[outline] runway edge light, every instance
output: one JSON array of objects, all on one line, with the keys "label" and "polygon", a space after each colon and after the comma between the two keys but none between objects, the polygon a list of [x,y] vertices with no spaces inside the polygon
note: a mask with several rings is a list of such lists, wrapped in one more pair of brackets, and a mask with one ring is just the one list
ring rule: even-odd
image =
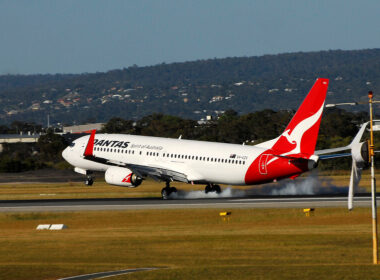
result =
[{"label": "runway edge light", "polygon": [[303,211],[305,213],[306,217],[309,217],[311,213],[314,213],[315,209],[316,208],[304,208]]},{"label": "runway edge light", "polygon": [[220,212],[219,214],[221,218],[222,217],[224,222],[225,222],[227,221],[228,223],[230,218],[231,212],[225,211],[224,212]]},{"label": "runway edge light", "polygon": [[222,217],[231,215],[231,212],[224,211],[226,212],[221,212],[218,214]]}]

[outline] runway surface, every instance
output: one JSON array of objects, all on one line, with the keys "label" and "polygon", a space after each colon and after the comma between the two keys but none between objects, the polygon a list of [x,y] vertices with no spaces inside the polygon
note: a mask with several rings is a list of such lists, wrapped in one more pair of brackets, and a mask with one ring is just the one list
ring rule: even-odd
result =
[{"label": "runway surface", "polygon": [[[240,208],[299,208],[322,207],[347,207],[347,196],[302,196],[282,197],[278,196],[276,197],[257,197],[235,198],[190,199],[164,200],[157,198],[136,198],[114,199],[63,199],[15,201],[0,201],[0,212],[16,212],[71,211],[119,210],[156,209],[206,208],[217,208],[221,209]],[[371,198],[369,195],[363,196],[355,197],[354,204],[355,207],[371,207]],[[377,199],[379,204],[380,199]]]}]

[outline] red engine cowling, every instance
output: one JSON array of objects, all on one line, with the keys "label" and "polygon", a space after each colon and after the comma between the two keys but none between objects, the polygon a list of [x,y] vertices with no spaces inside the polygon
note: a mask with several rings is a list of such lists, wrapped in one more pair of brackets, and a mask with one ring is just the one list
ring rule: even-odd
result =
[{"label": "red engine cowling", "polygon": [[142,182],[142,178],[141,178],[135,174],[130,170],[126,168],[118,167],[111,167],[106,170],[105,175],[105,180],[108,184],[126,187],[134,188],[139,186]]}]

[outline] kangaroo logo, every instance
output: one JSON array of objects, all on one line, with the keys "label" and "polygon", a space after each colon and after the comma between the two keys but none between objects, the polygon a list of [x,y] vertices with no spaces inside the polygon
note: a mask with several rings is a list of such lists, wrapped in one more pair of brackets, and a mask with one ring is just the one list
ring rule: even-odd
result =
[{"label": "kangaroo logo", "polygon": [[[273,147],[274,150],[278,150],[283,151],[288,149],[292,149],[287,152],[281,153],[282,156],[293,154],[297,154],[301,153],[301,143],[303,136],[309,129],[313,127],[320,118],[322,114],[324,106],[324,102],[316,113],[308,118],[305,119],[296,125],[292,132],[290,133],[291,129],[288,129],[282,133],[279,140]],[[267,162],[267,166],[268,165],[279,158],[275,157]],[[279,142],[283,136],[289,144],[287,146],[283,141]],[[286,149],[284,149],[284,145],[286,145]],[[278,145],[280,147],[275,147]]]},{"label": "kangaroo logo", "polygon": [[128,175],[121,181],[124,183],[131,183],[131,177],[132,173]]}]

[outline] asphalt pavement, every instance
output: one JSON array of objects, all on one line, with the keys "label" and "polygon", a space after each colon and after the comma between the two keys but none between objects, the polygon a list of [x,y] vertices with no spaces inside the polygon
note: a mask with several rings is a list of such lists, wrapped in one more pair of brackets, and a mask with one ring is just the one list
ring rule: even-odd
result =
[{"label": "asphalt pavement", "polygon": [[[329,207],[347,207],[347,197],[340,195],[329,196],[326,195],[322,196],[286,196],[264,197],[260,196],[250,197],[224,198],[181,199],[175,199],[163,200],[159,198],[139,198],[95,199],[57,199],[35,200],[6,200],[0,201],[0,212],[39,212],[62,211],[85,211],[108,210],[125,210],[148,209],[172,209],[195,208],[217,208],[221,209],[240,208],[306,208]],[[371,207],[371,197],[368,195],[362,195],[354,199],[354,207]]]}]

